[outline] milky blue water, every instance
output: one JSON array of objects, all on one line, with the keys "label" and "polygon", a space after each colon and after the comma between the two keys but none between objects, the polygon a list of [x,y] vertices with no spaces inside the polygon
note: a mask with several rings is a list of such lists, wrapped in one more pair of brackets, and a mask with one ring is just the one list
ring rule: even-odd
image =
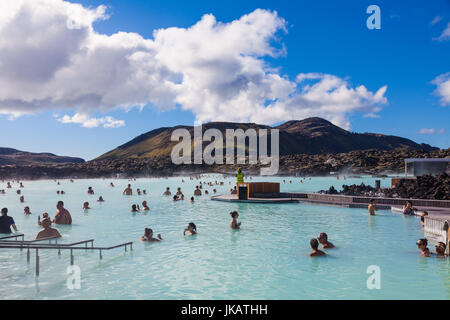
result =
[{"label": "milky blue water", "polygon": [[[61,244],[94,238],[96,246],[109,246],[133,240],[133,251],[124,252],[123,248],[104,252],[102,261],[96,251],[74,251],[74,263],[81,268],[81,289],[70,290],[67,286],[67,268],[70,264],[69,252],[64,250],[60,256],[53,250],[40,250],[40,277],[35,277],[34,251],[30,264],[26,263],[26,252],[15,249],[0,249],[0,296],[4,299],[340,299],[449,299],[450,283],[447,259],[421,258],[414,242],[424,236],[418,219],[378,210],[376,217],[369,217],[366,209],[354,209],[317,205],[295,204],[242,204],[211,201],[209,196],[196,197],[195,203],[188,202],[198,181],[191,181],[185,177],[183,184],[181,178],[159,179],[141,179],[131,182],[134,188],[147,189],[148,196],[123,196],[122,192],[129,180],[79,180],[72,183],[64,179],[59,186],[53,181],[25,181],[22,191],[27,203],[21,204],[16,193],[17,184],[4,195],[0,195],[0,207],[8,207],[19,229],[31,241],[40,229],[37,223],[37,216],[46,210],[53,219],[57,200],[63,200],[73,219],[73,226],[57,226],[63,237]],[[373,178],[338,180],[331,178],[315,178],[299,183],[299,178],[253,178],[253,181],[281,181],[281,191],[313,192],[333,185],[338,189],[342,184],[363,183],[375,185]],[[337,248],[327,250],[327,257],[309,258],[309,240],[324,231]],[[367,288],[367,268],[372,265],[379,266],[381,273],[381,289],[372,291]],[[211,192],[216,187],[218,194],[227,193],[236,180],[210,176],[201,181],[225,181],[225,186],[203,187]],[[138,240],[146,227],[150,227],[165,239],[159,243],[143,243]],[[179,185],[186,196],[186,200],[177,202],[161,195],[167,185],[174,192]],[[231,231],[229,213],[232,209],[239,212],[242,226],[240,231]],[[148,213],[129,213],[132,203],[141,204],[144,199],[148,202],[151,209]],[[183,236],[183,230],[190,221],[197,223],[197,236]],[[91,208],[86,214],[82,209],[83,201],[89,201]],[[26,217],[22,211],[25,205],[30,206],[32,215]],[[95,190],[95,195],[87,195],[89,185]],[[105,203],[95,202],[100,194],[105,198]],[[388,186],[391,179],[384,179],[381,186]],[[57,190],[66,190],[66,195],[56,195]],[[116,188],[108,187],[111,181],[115,183]],[[6,188],[6,182],[0,184],[0,188]]]}]

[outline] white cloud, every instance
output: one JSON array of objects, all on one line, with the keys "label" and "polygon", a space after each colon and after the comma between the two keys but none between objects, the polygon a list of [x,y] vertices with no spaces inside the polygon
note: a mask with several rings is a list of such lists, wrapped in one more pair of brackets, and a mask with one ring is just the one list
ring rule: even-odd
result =
[{"label": "white cloud", "polygon": [[349,129],[349,115],[357,111],[375,116],[382,105],[387,103],[385,85],[373,93],[363,85],[353,87],[348,81],[333,75],[318,73],[299,74],[296,81],[291,81],[277,70],[270,67],[263,58],[268,57],[276,58],[287,53],[277,34],[286,32],[286,21],[275,12],[258,9],[229,23],[217,22],[212,14],[205,15],[194,25],[188,28],[171,28],[154,30],[153,39],[145,39],[137,33],[118,32],[110,36],[97,33],[92,26],[93,22],[108,18],[104,6],[93,9],[60,0],[1,0],[0,5],[0,113],[15,117],[49,109],[74,111],[76,115],[59,118],[66,123],[77,123],[87,126],[96,124],[104,126],[117,120],[101,122],[99,118],[89,118],[90,114],[100,111],[105,113],[118,108],[129,109],[150,104],[165,110],[178,107],[192,112],[198,121],[250,121],[269,124],[281,121],[316,116],[323,117]]},{"label": "white cloud", "polygon": [[125,120],[117,120],[110,116],[102,117],[98,118],[92,117],[87,116],[89,115],[76,113],[72,117],[68,115],[64,115],[63,117],[57,118],[58,121],[65,124],[70,123],[79,124],[87,128],[93,128],[101,126],[105,128],[116,128],[121,127],[125,125]]},{"label": "white cloud", "polygon": [[447,73],[440,75],[434,79],[431,83],[436,85],[437,87],[435,91],[435,93],[441,97],[440,102],[442,106],[450,105],[450,72],[447,72]]},{"label": "white cloud", "polygon": [[450,22],[449,22],[446,27],[438,38],[434,38],[433,40],[441,41],[445,41],[450,40]]},{"label": "white cloud", "polygon": [[442,20],[442,16],[436,16],[430,23],[431,25],[435,25],[436,24],[440,21]]},{"label": "white cloud", "polygon": [[446,131],[443,128],[439,129],[440,130],[433,128],[424,128],[419,130],[419,134],[442,134]]}]

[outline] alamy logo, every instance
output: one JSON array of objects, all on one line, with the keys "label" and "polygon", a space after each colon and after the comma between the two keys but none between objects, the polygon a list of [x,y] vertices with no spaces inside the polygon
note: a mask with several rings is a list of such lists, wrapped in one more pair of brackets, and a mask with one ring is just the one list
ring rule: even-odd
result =
[{"label": "alamy logo", "polygon": [[372,15],[368,17],[366,24],[368,29],[370,30],[377,29],[381,29],[381,11],[379,6],[375,5],[371,5],[367,8],[366,13]]},{"label": "alamy logo", "polygon": [[381,289],[381,270],[379,266],[375,265],[372,265],[367,268],[366,272],[367,274],[371,274],[368,278],[366,282],[367,288],[370,290],[378,289],[377,290]]},{"label": "alamy logo", "polygon": [[[261,167],[260,175],[274,175],[278,173],[279,165],[279,129],[270,129],[271,146],[270,147],[271,155],[268,157],[268,129],[262,129],[256,130],[251,128],[244,131],[243,129],[225,129],[226,138],[225,159],[226,164],[235,164],[235,157],[237,160],[237,164],[245,164],[246,160],[246,148],[248,151],[248,164],[257,164],[259,160],[262,165],[268,165],[268,167]],[[208,165],[224,163],[224,143],[222,131],[214,128],[207,129],[203,134],[202,124],[196,123],[194,127],[194,137],[193,141],[194,151],[194,164],[202,164],[203,162]],[[192,157],[191,153],[192,143],[191,133],[186,129],[177,129],[172,132],[171,141],[179,141],[172,150],[171,155],[172,162],[177,165],[182,164],[192,164]],[[203,141],[211,142],[203,151]],[[248,149],[246,147],[246,138],[249,142]]]},{"label": "alamy logo", "polygon": [[66,274],[70,274],[69,275],[66,282],[67,287],[69,290],[80,289],[81,287],[81,270],[79,266],[75,265],[72,265],[67,267]]}]

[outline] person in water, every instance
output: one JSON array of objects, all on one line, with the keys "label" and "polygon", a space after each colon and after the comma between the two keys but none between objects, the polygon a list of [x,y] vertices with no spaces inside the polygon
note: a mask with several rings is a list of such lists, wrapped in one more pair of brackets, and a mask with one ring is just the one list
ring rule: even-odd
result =
[{"label": "person in water", "polygon": [[15,224],[14,219],[10,216],[8,216],[8,209],[6,208],[2,208],[1,212],[0,221],[0,234],[8,234],[12,233],[10,227],[14,227],[12,228],[17,232],[18,230]]},{"label": "person in water", "polygon": [[424,238],[425,239],[419,239],[416,244],[417,244],[418,248],[421,252],[421,256],[428,257],[430,256],[430,252],[428,248],[427,249],[428,240]]},{"label": "person in water", "polygon": [[185,230],[184,229],[183,235],[186,235],[186,231],[187,233],[188,231],[189,235],[193,235],[197,234],[196,229],[196,225],[192,222],[190,222]]},{"label": "person in water", "polygon": [[150,209],[147,204],[147,201],[144,200],[142,203],[142,205],[143,209],[141,210],[145,211],[149,211]]},{"label": "person in water", "polygon": [[72,224],[72,219],[70,213],[67,209],[64,208],[64,202],[62,201],[58,201],[57,206],[56,205],[57,209],[53,222],[53,223],[58,224]]},{"label": "person in water", "polygon": [[237,222],[237,217],[238,219],[239,215],[237,211],[233,211],[229,213],[231,214],[232,220],[230,224],[231,229],[240,229],[241,223],[239,222]]},{"label": "person in water", "polygon": [[131,184],[128,184],[127,188],[125,190],[124,188],[123,195],[131,196],[132,195],[132,191]]},{"label": "person in water", "polygon": [[32,214],[30,210],[30,207],[28,206],[27,205],[24,209],[24,213],[25,215],[29,215]]},{"label": "person in water", "polygon": [[23,194],[20,198],[20,202],[23,203],[25,202]]},{"label": "person in water", "polygon": [[428,212],[427,211],[423,211],[420,218],[420,222],[423,227],[425,223],[425,216],[428,216]]},{"label": "person in water", "polygon": [[377,210],[375,206],[375,201],[374,199],[370,199],[368,207],[369,214],[370,216],[374,216],[375,215],[375,211]]},{"label": "person in water", "polygon": [[313,251],[310,255],[311,257],[318,256],[322,256],[326,253],[318,249],[319,243],[320,242],[316,239],[314,238],[312,240],[311,238],[310,244],[311,248]]},{"label": "person in water", "polygon": [[328,249],[335,248],[335,247],[332,243],[328,241],[328,237],[326,233],[320,233],[318,237],[318,240],[321,245],[322,243],[322,248],[324,249]]},{"label": "person in water", "polygon": [[[50,219],[51,222],[51,220],[47,212],[45,212],[42,214],[42,220],[49,219]],[[41,218],[39,215],[38,217],[38,225],[41,226],[42,226]]]},{"label": "person in water", "polygon": [[194,196],[201,196],[202,194],[201,190],[200,190],[199,186],[196,186],[196,189],[194,191]]},{"label": "person in water", "polygon": [[195,199],[194,199],[193,195],[190,199],[190,202],[193,203]]},{"label": "person in water", "polygon": [[408,215],[412,215],[416,214],[414,212],[414,207],[413,209],[412,204],[408,199],[402,209],[403,213],[403,214]]},{"label": "person in water", "polygon": [[445,257],[447,256],[445,252],[446,252],[446,247],[445,243],[439,241],[435,247],[436,249],[436,253],[437,257]]},{"label": "person in water", "polygon": [[170,188],[168,187],[166,187],[166,191],[162,194],[165,196],[167,196],[171,195]]},{"label": "person in water", "polygon": [[99,196],[98,200],[96,201],[100,202],[104,202],[105,201],[102,196]]},{"label": "person in water", "polygon": [[92,187],[88,187],[88,189],[87,193],[91,195],[95,194],[94,193],[94,189],[93,191]]},{"label": "person in water", "polygon": [[51,224],[52,224],[51,220],[47,218],[47,219],[42,220],[41,225],[44,229],[39,232],[36,237],[36,240],[44,238],[57,237],[61,237],[61,235],[57,229],[53,228],[51,228]]},{"label": "person in water", "polygon": [[140,210],[139,205],[133,204],[131,208],[131,212],[136,213],[134,212],[139,212]]},{"label": "person in water", "polygon": [[141,241],[152,242],[158,242],[162,240],[163,240],[160,233],[159,235],[158,233],[157,238],[153,238],[153,230],[149,228],[145,228],[144,234],[141,238]]},{"label": "person in water", "polygon": [[89,210],[90,209],[89,204],[89,202],[84,202],[83,205],[83,210]]},{"label": "person in water", "polygon": [[174,195],[173,197],[173,201],[178,201],[179,199],[177,195]]}]

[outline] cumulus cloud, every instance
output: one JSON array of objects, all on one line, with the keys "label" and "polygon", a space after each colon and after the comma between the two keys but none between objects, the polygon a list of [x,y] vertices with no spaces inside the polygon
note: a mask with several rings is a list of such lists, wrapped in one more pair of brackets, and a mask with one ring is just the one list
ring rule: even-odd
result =
[{"label": "cumulus cloud", "polygon": [[443,128],[439,129],[431,128],[424,128],[419,130],[419,134],[442,134],[444,133],[444,129]]},{"label": "cumulus cloud", "polygon": [[187,29],[175,27],[155,30],[152,39],[146,39],[136,33],[119,32],[109,36],[95,32],[93,22],[109,18],[105,7],[91,8],[61,0],[2,0],[0,4],[0,113],[15,117],[49,109],[74,111],[74,116],[66,115],[58,120],[65,123],[76,123],[86,126],[119,126],[112,117],[92,118],[90,114],[101,111],[105,113],[118,108],[127,109],[151,105],[164,110],[178,108],[192,112],[198,121],[249,121],[269,124],[281,121],[316,116],[324,117],[339,125],[350,128],[349,115],[357,111],[373,117],[387,101],[385,95],[386,85],[371,93],[364,85],[353,86],[349,81],[333,75],[320,73],[300,73],[294,82],[266,63],[265,57],[276,58],[287,53],[279,37],[287,32],[286,21],[275,12],[258,9],[229,23],[218,22],[212,14],[204,15],[197,23]]},{"label": "cumulus cloud", "polygon": [[93,128],[101,126],[105,128],[116,128],[121,127],[125,125],[125,120],[117,120],[110,116],[102,117],[99,118],[91,117],[85,114],[75,113],[73,116],[65,115],[62,117],[56,119],[62,123],[70,123],[79,124],[87,128]]},{"label": "cumulus cloud", "polygon": [[435,92],[439,97],[440,95],[440,102],[442,106],[450,105],[450,72],[447,72],[447,73],[440,75],[434,79],[431,83],[436,85],[437,87],[435,91]]}]

